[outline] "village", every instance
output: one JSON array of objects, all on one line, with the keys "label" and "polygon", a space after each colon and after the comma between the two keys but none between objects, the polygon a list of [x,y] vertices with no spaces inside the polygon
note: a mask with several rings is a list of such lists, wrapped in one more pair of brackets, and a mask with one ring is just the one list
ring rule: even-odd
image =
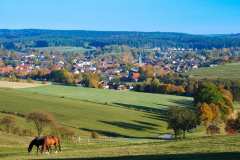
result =
[{"label": "village", "polygon": [[[33,48],[24,53],[19,53],[14,51],[4,50],[2,49],[0,53],[0,74],[4,77],[8,77],[15,76],[22,79],[27,79],[37,71],[41,71],[41,74],[46,75],[50,74],[54,70],[58,70],[65,69],[74,75],[77,75],[85,73],[95,73],[101,76],[101,80],[102,88],[109,89],[131,89],[131,83],[141,81],[141,70],[149,66],[153,71],[154,77],[164,76],[170,73],[182,73],[202,67],[213,67],[231,60],[236,60],[236,58],[239,54],[239,49],[211,50],[186,49],[184,48],[165,48],[167,49],[155,48],[145,49],[141,48],[139,49],[123,46],[124,50],[119,53],[115,54],[116,50],[112,49],[110,51],[103,48],[87,51],[83,54],[76,53],[72,54],[51,51],[49,52],[40,51]],[[45,81],[49,79],[43,76],[43,78],[35,78],[35,80]],[[209,53],[213,52],[212,57]],[[81,85],[80,81],[76,84]],[[100,52],[100,55],[95,53]],[[205,51],[208,54],[204,54]]]}]

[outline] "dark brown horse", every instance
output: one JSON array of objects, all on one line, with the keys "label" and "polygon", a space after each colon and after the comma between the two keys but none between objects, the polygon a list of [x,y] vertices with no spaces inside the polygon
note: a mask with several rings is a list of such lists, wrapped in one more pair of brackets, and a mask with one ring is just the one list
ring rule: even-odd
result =
[{"label": "dark brown horse", "polygon": [[37,148],[37,155],[40,147],[41,145],[43,148],[44,141],[44,137],[35,137],[30,143],[28,149],[29,154],[32,150],[33,146],[36,146]]},{"label": "dark brown horse", "polygon": [[29,145],[28,150],[29,154],[31,152],[34,145],[37,147],[37,155],[40,147],[41,145],[41,153],[48,151],[48,152],[51,151],[51,147],[54,146],[55,146],[55,151],[57,151],[57,146],[58,148],[58,150],[61,151],[61,147],[60,140],[58,137],[54,136],[45,136],[41,137],[36,137],[31,141]]}]

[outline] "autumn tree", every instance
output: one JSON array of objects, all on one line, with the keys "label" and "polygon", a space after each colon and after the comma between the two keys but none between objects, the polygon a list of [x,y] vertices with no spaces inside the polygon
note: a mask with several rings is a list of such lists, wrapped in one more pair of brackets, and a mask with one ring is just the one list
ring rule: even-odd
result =
[{"label": "autumn tree", "polygon": [[141,77],[140,78],[141,80],[145,80],[149,78],[153,78],[154,76],[154,70],[153,66],[148,64],[149,65],[143,66],[145,67],[140,67],[140,73]]},{"label": "autumn tree", "polygon": [[220,123],[228,121],[226,120],[230,118],[231,118],[233,114],[233,97],[230,91],[227,90],[222,87],[217,87],[215,84],[211,83],[205,83],[200,85],[194,97],[194,100],[198,107],[199,113],[202,121],[208,130],[208,128],[213,126],[217,127]]},{"label": "autumn tree", "polygon": [[83,74],[82,77],[81,83],[84,87],[97,88],[101,88],[101,86],[99,84],[100,80],[100,76],[96,73],[85,73],[87,74]]},{"label": "autumn tree", "polygon": [[67,84],[73,84],[74,82],[74,78],[72,74],[66,70],[64,69],[60,69],[62,70],[56,70],[52,71],[49,77],[50,79],[51,80],[55,82]]},{"label": "autumn tree", "polygon": [[33,122],[34,125],[37,131],[38,136],[40,136],[44,129],[45,128],[48,126],[52,125],[56,122],[55,121],[52,115],[48,113],[42,112],[32,112],[27,115],[27,121],[29,122]]},{"label": "autumn tree", "polygon": [[200,86],[199,87],[194,97],[194,102],[197,104],[207,103],[208,105],[212,104],[213,107],[213,104],[218,107],[218,110],[220,114],[222,120],[224,121],[232,114],[233,110],[233,105],[231,92],[230,92],[227,90],[219,88],[214,84],[212,83],[205,83]]}]

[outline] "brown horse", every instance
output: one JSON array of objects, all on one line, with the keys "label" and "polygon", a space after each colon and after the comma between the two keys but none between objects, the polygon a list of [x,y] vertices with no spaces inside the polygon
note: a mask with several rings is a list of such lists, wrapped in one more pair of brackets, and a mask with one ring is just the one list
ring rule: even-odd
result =
[{"label": "brown horse", "polygon": [[57,148],[60,153],[61,151],[61,149],[60,138],[59,138],[55,136],[45,136],[44,141],[43,147],[42,148],[42,152],[44,151],[48,151],[50,150],[51,152],[51,146],[55,146],[55,151],[57,151]]},{"label": "brown horse", "polygon": [[43,153],[45,151],[49,151],[47,152],[51,151],[51,146],[55,146],[55,150],[57,151],[57,146],[60,152],[61,151],[61,147],[60,140],[58,137],[54,136],[45,136],[41,137],[36,137],[31,141],[29,145],[28,150],[29,154],[31,152],[34,145],[37,147],[37,155],[40,147],[41,145],[41,153]]}]

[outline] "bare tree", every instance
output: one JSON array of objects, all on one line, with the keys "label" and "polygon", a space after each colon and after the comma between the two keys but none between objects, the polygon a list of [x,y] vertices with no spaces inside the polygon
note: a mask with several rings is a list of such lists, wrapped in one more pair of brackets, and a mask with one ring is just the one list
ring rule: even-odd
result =
[{"label": "bare tree", "polygon": [[28,114],[27,119],[29,122],[33,122],[35,127],[37,131],[38,136],[40,136],[43,131],[43,129],[55,123],[55,121],[52,115],[48,113],[42,112],[33,112]]}]

